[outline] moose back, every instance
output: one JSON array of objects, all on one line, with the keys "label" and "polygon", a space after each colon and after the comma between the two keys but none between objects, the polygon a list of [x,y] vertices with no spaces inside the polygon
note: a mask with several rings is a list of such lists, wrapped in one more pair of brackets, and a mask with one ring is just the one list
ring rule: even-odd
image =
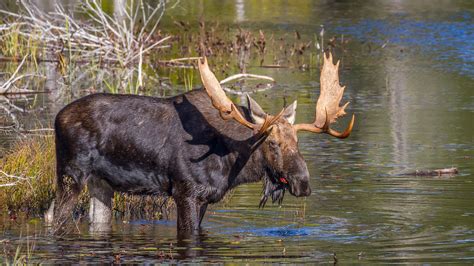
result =
[{"label": "moose back", "polygon": [[[247,107],[236,107],[227,97],[207,65],[207,60],[199,60],[199,69],[205,89],[198,89],[170,98],[161,98],[127,95],[96,94],[87,96],[69,104],[58,113],[55,123],[57,173],[57,191],[56,198],[46,217],[57,226],[63,225],[70,217],[82,188],[87,185],[91,197],[89,215],[91,224],[109,226],[112,218],[112,200],[114,191],[143,195],[165,195],[173,197],[177,207],[177,225],[179,234],[194,234],[199,228],[208,205],[219,201],[231,189],[243,183],[264,181],[264,191],[261,202],[263,206],[269,197],[280,203],[286,190],[296,197],[310,195],[309,176],[306,164],[298,149],[297,130],[305,130],[318,133],[325,133],[342,138],[347,137],[352,129],[353,119],[345,132],[340,133],[329,128],[329,124],[344,113],[344,107],[339,107],[339,101],[323,100],[323,113],[316,112],[316,121],[312,124],[293,125],[296,112],[296,101],[275,116],[267,115],[258,104],[248,96]],[[325,64],[334,68],[331,58],[325,58]],[[323,124],[318,126],[318,116],[323,116]]]}]

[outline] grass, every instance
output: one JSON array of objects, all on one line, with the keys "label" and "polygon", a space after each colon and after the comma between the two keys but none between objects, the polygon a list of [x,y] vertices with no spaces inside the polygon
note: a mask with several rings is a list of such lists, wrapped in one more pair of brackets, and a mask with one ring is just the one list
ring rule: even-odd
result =
[{"label": "grass", "polygon": [[21,58],[29,54],[37,66],[37,60],[42,57],[44,51],[40,48],[44,45],[40,42],[41,37],[38,32],[34,31],[31,32],[31,35],[27,36],[22,34],[22,25],[15,23],[8,23],[11,25],[2,29],[0,32],[0,52],[3,57],[11,58],[13,60],[21,60]]},{"label": "grass", "polygon": [[21,141],[14,145],[10,153],[6,155],[0,163],[0,168],[10,176],[1,175],[0,192],[0,209],[12,212],[23,212],[27,214],[36,214],[43,213],[48,207],[54,196],[54,180],[53,178],[55,170],[54,159],[54,142],[53,137],[36,137]]},{"label": "grass", "polygon": [[[61,76],[55,79],[56,87],[66,95],[80,96],[93,92],[102,92],[136,94],[146,94],[154,90],[163,91],[173,85],[177,85],[185,91],[190,91],[196,84],[196,76],[192,60],[182,60],[197,57],[199,48],[198,44],[200,33],[188,25],[186,29],[174,34],[156,25],[165,9],[165,1],[158,1],[163,6],[149,7],[141,0],[130,1],[122,7],[122,14],[129,14],[123,22],[117,21],[98,6],[99,0],[88,0],[81,7],[90,15],[79,19],[63,10],[60,5],[54,6],[55,12],[40,14],[34,3],[23,1],[19,12],[0,10],[6,17],[5,22],[0,24],[0,51],[5,60],[19,61],[28,54],[27,61],[33,61],[34,73],[42,72],[49,73],[43,69],[43,63],[55,63]],[[313,40],[293,38],[286,36],[276,36],[259,32],[239,32],[247,37],[246,43],[254,43],[248,47],[249,61],[244,64],[259,65],[255,60],[260,60],[261,67],[287,67],[305,69],[319,68],[319,59],[317,55],[321,53],[322,39],[318,34]],[[242,42],[239,37],[211,23],[204,36],[215,65],[215,72],[227,75],[239,71],[235,60],[239,61]],[[173,71],[176,76],[175,80],[166,79]],[[57,30],[50,30],[49,24],[56,26]],[[144,11],[146,20],[140,19]],[[40,86],[31,86],[28,88],[43,88]],[[267,45],[262,48],[262,42]],[[31,14],[24,10],[31,10]],[[168,60],[163,58],[175,58]]]},{"label": "grass", "polygon": [[5,265],[26,265],[31,263],[36,245],[34,241],[30,242],[29,237],[26,237],[26,251],[21,243],[16,246],[16,248],[11,244],[9,240],[4,240],[3,247],[3,256],[0,256],[0,264]]},{"label": "grass", "polygon": [[[55,195],[54,183],[55,177],[55,165],[54,136],[41,136],[39,137],[32,137],[18,142],[4,158],[0,162],[0,168],[3,172],[0,175],[0,211],[7,212],[11,215],[23,213],[29,216],[42,216],[49,206]],[[139,196],[120,193],[115,193],[113,207],[115,215],[127,220],[136,218],[155,219],[168,219],[171,215],[175,203],[169,198],[165,197]],[[80,198],[77,208],[78,213],[87,213],[89,197],[86,188]]]},{"label": "grass", "polygon": [[194,69],[192,68],[184,68],[182,69],[183,73],[183,77],[185,88],[186,91],[190,91],[194,88],[193,87]]}]

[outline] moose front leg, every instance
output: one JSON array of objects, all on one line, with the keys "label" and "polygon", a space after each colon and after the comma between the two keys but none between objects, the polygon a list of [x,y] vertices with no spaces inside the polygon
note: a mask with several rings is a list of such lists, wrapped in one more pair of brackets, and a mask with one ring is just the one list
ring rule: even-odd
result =
[{"label": "moose front leg", "polygon": [[200,212],[198,211],[200,208],[200,204],[198,204],[195,198],[188,197],[184,198],[174,198],[177,206],[177,224],[178,236],[181,238],[186,238],[199,232],[199,226]]}]

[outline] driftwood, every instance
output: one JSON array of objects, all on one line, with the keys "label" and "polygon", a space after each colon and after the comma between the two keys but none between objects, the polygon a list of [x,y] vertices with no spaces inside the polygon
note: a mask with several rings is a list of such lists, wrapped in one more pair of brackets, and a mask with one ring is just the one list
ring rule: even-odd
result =
[{"label": "driftwood", "polygon": [[238,79],[244,79],[248,78],[263,79],[268,80],[274,82],[274,79],[270,77],[261,75],[249,74],[245,73],[242,73],[238,74],[228,77],[221,81],[220,82],[221,85],[230,81]]},{"label": "driftwood", "polygon": [[450,175],[454,175],[459,173],[458,169],[454,167],[450,168],[447,168],[431,170],[415,170],[414,172],[410,172],[401,174],[401,175],[406,176],[437,176]]}]

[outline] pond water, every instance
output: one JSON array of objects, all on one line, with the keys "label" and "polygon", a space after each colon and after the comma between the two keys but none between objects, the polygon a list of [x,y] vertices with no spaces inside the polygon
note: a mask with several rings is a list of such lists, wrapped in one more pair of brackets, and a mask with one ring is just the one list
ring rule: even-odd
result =
[{"label": "pond water", "polygon": [[[22,245],[24,253],[28,243],[34,243],[33,262],[44,262],[147,262],[177,261],[184,262],[308,262],[333,263],[335,252],[339,263],[435,263],[444,262],[473,263],[474,257],[474,3],[466,1],[299,1],[296,5],[288,1],[182,1],[165,15],[163,27],[173,27],[175,20],[197,22],[201,16],[210,21],[217,21],[234,29],[239,27],[294,36],[296,30],[309,40],[320,33],[323,24],[327,36],[343,36],[350,40],[344,53],[336,55],[342,60],[341,84],[347,85],[344,99],[351,102],[347,111],[356,114],[356,125],[349,139],[340,140],[324,135],[300,133],[300,149],[308,165],[311,176],[312,195],[303,199],[287,195],[281,207],[269,204],[264,210],[258,208],[262,184],[244,185],[235,190],[229,202],[214,206],[208,211],[203,224],[204,234],[191,241],[177,241],[175,221],[134,220],[127,224],[116,221],[110,234],[102,236],[89,235],[86,224],[79,225],[83,233],[57,238],[47,236],[41,220],[34,219],[24,223],[13,222],[5,218],[0,223],[3,233],[0,237],[5,245]],[[276,113],[285,101],[298,100],[297,122],[311,121],[318,90],[319,70],[290,68],[272,69],[258,67],[258,63],[252,61],[246,71],[275,77],[277,86],[270,91],[259,93],[254,96],[268,112]],[[20,116],[26,127],[32,127],[38,120],[51,121],[59,108],[65,104],[41,96],[36,104],[44,107],[39,113]],[[433,169],[457,167],[460,174],[453,176],[429,177],[402,175],[420,169]],[[13,136],[1,136],[2,147],[9,147]],[[340,128],[348,122],[346,118],[339,122]]]}]

